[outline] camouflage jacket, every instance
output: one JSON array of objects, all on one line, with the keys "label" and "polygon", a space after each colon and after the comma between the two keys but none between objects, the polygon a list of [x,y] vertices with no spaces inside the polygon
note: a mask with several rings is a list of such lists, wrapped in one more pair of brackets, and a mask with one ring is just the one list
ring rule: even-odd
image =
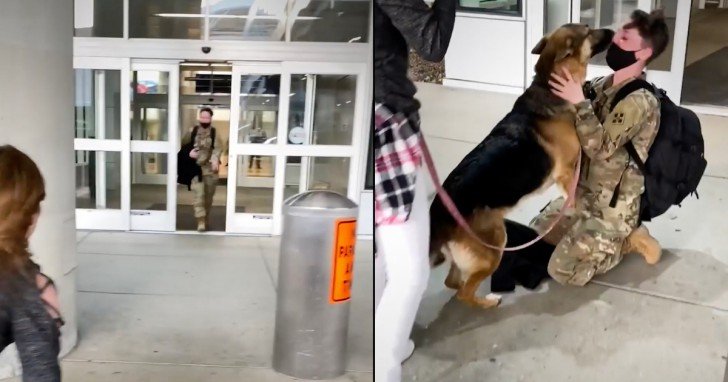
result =
[{"label": "camouflage jacket", "polygon": [[[214,127],[208,129],[204,129],[199,126],[195,137],[194,148],[199,149],[199,156],[196,163],[201,167],[203,175],[209,175],[214,173],[211,167],[211,162],[216,161],[220,164],[221,152],[222,154],[223,143],[219,135],[219,131],[216,131],[214,149],[212,143],[211,131]],[[183,145],[190,142],[192,130],[185,135],[182,141]]]},{"label": "camouflage jacket", "polygon": [[611,88],[612,74],[592,82],[591,89],[596,96],[594,101],[587,100],[577,105],[576,129],[582,148],[582,168],[579,183],[579,195],[581,200],[589,210],[600,211],[608,207],[619,183],[618,199],[630,203],[639,202],[639,196],[644,192],[644,178],[637,166],[629,157],[624,145],[631,140],[637,152],[644,162],[647,158],[647,154],[659,127],[660,110],[659,102],[655,96],[644,89],[633,92],[617,104],[613,111],[609,111],[613,99],[619,89],[633,79],[628,80],[617,86]]}]

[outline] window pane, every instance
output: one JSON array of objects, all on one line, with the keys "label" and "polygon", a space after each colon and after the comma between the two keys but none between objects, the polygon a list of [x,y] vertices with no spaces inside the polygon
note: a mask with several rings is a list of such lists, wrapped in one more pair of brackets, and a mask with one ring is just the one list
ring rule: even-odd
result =
[{"label": "window pane", "polygon": [[285,177],[284,199],[302,192],[313,190],[328,190],[337,192],[345,196],[347,195],[350,164],[349,158],[327,157],[287,157]]},{"label": "window pane", "polygon": [[276,41],[283,41],[285,34],[285,20],[287,0],[266,0],[262,6],[254,1],[222,1],[210,0],[209,5],[209,21],[210,39],[247,40]]},{"label": "window pane", "polygon": [[163,211],[167,210],[167,154],[159,153],[131,153],[131,210],[156,210]]},{"label": "window pane", "polygon": [[291,78],[291,87],[288,132],[288,144],[344,145],[352,145],[352,139],[356,85],[356,75],[313,75],[293,74]]},{"label": "window pane", "polygon": [[76,69],[75,74],[75,138],[102,139],[120,139],[121,135],[120,90],[120,70],[106,70]]},{"label": "window pane", "polygon": [[237,177],[236,198],[235,213],[252,213],[271,214],[273,210],[274,186],[275,160],[275,156],[253,156],[239,156],[237,166],[238,175]]},{"label": "window pane", "polygon": [[117,152],[85,151],[76,151],[75,160],[76,192],[76,208],[83,209],[120,209],[121,201],[121,154]]},{"label": "window pane", "polygon": [[123,0],[75,0],[75,37],[110,37],[119,38],[123,37]]},{"label": "window pane", "polygon": [[129,0],[129,38],[136,38],[192,39],[201,39],[204,16],[202,12],[202,1],[198,0]]},{"label": "window pane", "polygon": [[291,33],[291,41],[342,42],[367,42],[369,29],[370,0],[333,1],[329,0],[294,0],[288,22],[292,24]]},{"label": "window pane", "polygon": [[486,13],[503,14],[518,16],[522,15],[521,0],[459,0],[459,8],[466,11],[473,11]]},{"label": "window pane", "polygon": [[280,75],[248,75],[242,77],[241,83],[240,110],[240,123],[238,137],[238,143],[275,144],[277,139],[277,131],[280,85]]},{"label": "window pane", "polygon": [[168,140],[168,125],[167,121],[169,74],[168,72],[151,71],[133,71],[131,87],[132,89],[132,97],[130,119],[131,117],[131,140],[165,141]]}]

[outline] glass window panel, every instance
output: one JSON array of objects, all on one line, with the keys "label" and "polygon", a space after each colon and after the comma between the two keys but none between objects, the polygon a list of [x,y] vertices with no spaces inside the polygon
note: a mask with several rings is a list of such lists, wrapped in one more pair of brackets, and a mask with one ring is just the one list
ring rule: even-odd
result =
[{"label": "glass window panel", "polygon": [[256,1],[252,0],[240,1],[218,0],[208,0],[209,14],[209,39],[243,40],[274,41],[283,41],[285,36],[286,22],[286,12],[287,0],[274,0]]},{"label": "glass window panel", "polygon": [[[220,63],[208,64],[199,63],[191,64],[185,64],[180,66],[180,85],[181,89],[180,94],[185,95],[227,95],[231,94],[232,84],[232,70],[230,65]],[[207,104],[215,104],[223,101],[229,103],[229,98],[225,100],[224,97],[205,97],[198,99],[203,101]],[[212,102],[209,98],[213,98]]]},{"label": "glass window panel", "polygon": [[549,34],[562,25],[570,22],[571,18],[571,14],[570,13],[572,0],[546,0],[544,6],[545,19],[544,26],[544,36]]},{"label": "glass window panel", "polygon": [[277,129],[280,87],[280,75],[246,75],[241,78],[240,113],[240,125],[238,129],[238,143],[277,144]]},{"label": "glass window panel", "polygon": [[286,162],[285,178],[284,199],[302,192],[313,190],[328,190],[337,192],[345,196],[347,195],[349,175],[350,173],[350,159],[339,157],[287,157]]},{"label": "glass window panel", "polygon": [[204,22],[204,16],[202,8],[203,1],[197,0],[129,0],[129,38],[186,39],[201,39],[203,35],[202,30]]},{"label": "glass window panel", "polygon": [[132,97],[130,119],[131,117],[131,140],[168,141],[168,101],[169,73],[157,71],[132,71]]},{"label": "glass window panel", "polygon": [[472,11],[485,13],[502,14],[517,16],[522,16],[522,0],[458,0],[459,9],[466,11]]},{"label": "glass window panel", "polygon": [[291,87],[287,143],[292,144],[340,145],[352,145],[352,138],[356,89],[356,75],[315,75],[293,74],[291,78]]},{"label": "glass window panel", "polygon": [[167,211],[167,154],[159,153],[131,153],[131,210],[146,210]]},{"label": "glass window panel", "polygon": [[728,12],[718,4],[706,2],[702,8],[697,4],[692,7],[689,22],[684,73],[682,80],[681,104],[710,105],[728,108],[728,71],[726,67],[728,48]]},{"label": "glass window panel", "polygon": [[329,0],[293,0],[289,18],[291,26],[291,41],[340,42],[368,42],[369,20],[371,1],[367,0],[333,1]]},{"label": "glass window panel", "polygon": [[238,156],[237,169],[238,173],[237,180],[235,213],[250,213],[271,214],[273,210],[274,188],[275,156],[260,156],[252,155],[250,156]]},{"label": "glass window panel", "polygon": [[120,139],[121,135],[120,90],[121,72],[116,70],[75,69],[75,100],[74,104],[75,124],[75,138],[100,139]]},{"label": "glass window panel", "polygon": [[75,9],[75,37],[100,37],[123,38],[123,15],[124,11],[123,6],[123,0],[76,0],[74,5]]},{"label": "glass window panel", "polygon": [[121,152],[85,151],[75,151],[76,203],[76,208],[83,209],[121,209]]}]

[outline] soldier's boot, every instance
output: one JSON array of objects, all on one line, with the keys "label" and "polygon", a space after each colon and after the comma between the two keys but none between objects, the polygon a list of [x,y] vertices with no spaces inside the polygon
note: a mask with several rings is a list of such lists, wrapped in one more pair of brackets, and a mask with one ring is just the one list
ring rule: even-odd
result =
[{"label": "soldier's boot", "polygon": [[661,257],[662,251],[661,247],[657,240],[651,236],[645,225],[642,225],[634,230],[626,239],[622,247],[622,254],[637,253],[644,257],[646,262],[651,265],[658,263]]},{"label": "soldier's boot", "polygon": [[197,230],[198,232],[202,232],[206,231],[206,218],[204,217],[200,217],[196,219],[198,224],[197,226]]}]

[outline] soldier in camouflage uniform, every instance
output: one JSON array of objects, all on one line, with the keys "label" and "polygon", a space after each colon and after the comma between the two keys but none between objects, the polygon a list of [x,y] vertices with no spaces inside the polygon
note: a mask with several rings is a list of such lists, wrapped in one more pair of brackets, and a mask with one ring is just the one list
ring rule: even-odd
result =
[{"label": "soldier in camouflage uniform", "polygon": [[[215,192],[219,177],[218,175],[219,171],[221,152],[223,144],[218,134],[215,132],[215,141],[213,146],[212,132],[216,129],[211,126],[212,110],[208,108],[202,108],[199,113],[199,123],[194,143],[194,148],[190,154],[190,157],[196,160],[201,169],[202,177],[202,182],[196,177],[193,178],[191,186],[194,196],[193,206],[194,208],[194,215],[197,220],[197,230],[201,232],[206,230],[209,226],[209,217]],[[183,145],[190,142],[192,138],[192,129],[183,139]]]},{"label": "soldier in camouflage uniform", "polygon": [[[610,111],[611,102],[619,89],[636,78],[642,77],[645,66],[665,49],[668,37],[663,15],[657,11],[650,14],[636,10],[627,24],[617,32],[607,54],[607,63],[616,73],[594,81],[591,88],[596,97],[593,102],[585,98],[582,86],[565,73],[566,77],[555,76],[551,83],[554,93],[576,106],[576,129],[582,148],[582,167],[576,195],[576,201],[545,240],[557,245],[548,265],[549,274],[559,283],[583,286],[595,275],[607,272],[620,262],[624,254],[635,251],[641,253],[650,264],[659,261],[661,249],[639,220],[639,206],[641,195],[644,191],[644,177],[623,146],[630,140],[644,162],[659,127],[660,111],[659,102],[653,94],[644,89],[633,92],[621,101]],[[530,224],[538,232],[543,232],[557,216],[565,200],[560,198],[550,203]],[[609,206],[616,192],[616,206]]]}]

